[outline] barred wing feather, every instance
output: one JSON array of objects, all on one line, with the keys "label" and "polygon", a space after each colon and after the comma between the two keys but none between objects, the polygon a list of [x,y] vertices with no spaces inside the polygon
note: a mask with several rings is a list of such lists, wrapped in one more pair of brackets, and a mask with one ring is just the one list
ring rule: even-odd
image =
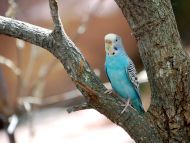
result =
[{"label": "barred wing feather", "polygon": [[135,66],[131,60],[129,58],[129,65],[127,69],[127,71],[129,78],[136,89],[138,92],[139,88],[139,83],[137,77]]}]

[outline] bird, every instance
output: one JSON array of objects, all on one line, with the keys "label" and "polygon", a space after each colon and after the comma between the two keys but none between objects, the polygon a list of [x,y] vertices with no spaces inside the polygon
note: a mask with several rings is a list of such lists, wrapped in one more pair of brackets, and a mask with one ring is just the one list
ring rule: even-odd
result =
[{"label": "bird", "polygon": [[121,114],[123,114],[129,105],[130,106],[131,106],[141,114],[143,114],[145,111],[143,107],[139,90],[139,85],[136,73],[135,65],[134,64],[125,51],[122,41],[121,37],[116,34],[110,33],[104,36],[105,43],[105,50],[106,54],[105,63],[105,71],[108,78],[111,84],[113,91],[120,96],[125,103],[125,107],[122,111]]}]

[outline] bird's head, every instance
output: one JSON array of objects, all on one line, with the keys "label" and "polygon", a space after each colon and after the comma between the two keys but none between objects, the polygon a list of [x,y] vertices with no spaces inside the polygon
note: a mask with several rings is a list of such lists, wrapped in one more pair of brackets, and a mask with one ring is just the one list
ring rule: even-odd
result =
[{"label": "bird's head", "polygon": [[111,56],[116,55],[123,52],[124,51],[121,37],[116,34],[114,34],[110,33],[110,34],[105,35],[105,48],[106,54],[110,56],[111,54]]}]

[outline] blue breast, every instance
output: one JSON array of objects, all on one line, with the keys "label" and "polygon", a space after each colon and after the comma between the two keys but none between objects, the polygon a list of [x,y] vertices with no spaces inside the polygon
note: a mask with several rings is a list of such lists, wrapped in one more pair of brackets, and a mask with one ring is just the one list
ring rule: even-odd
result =
[{"label": "blue breast", "polygon": [[106,62],[105,67],[106,65],[106,71],[112,86],[113,90],[118,94],[124,98],[126,99],[130,98],[132,100],[136,98],[137,94],[137,93],[133,85],[130,80],[126,71],[127,68],[129,64],[128,61],[128,57],[125,55],[118,55],[116,56],[107,56],[106,58]]}]

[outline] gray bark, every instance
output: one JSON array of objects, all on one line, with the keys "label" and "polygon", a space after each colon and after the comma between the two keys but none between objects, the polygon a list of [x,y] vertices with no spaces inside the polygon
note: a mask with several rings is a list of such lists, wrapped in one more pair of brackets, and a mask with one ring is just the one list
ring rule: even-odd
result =
[{"label": "gray bark", "polygon": [[162,138],[163,142],[190,142],[190,60],[188,56],[183,49],[181,43],[175,19],[171,5],[170,0],[115,0],[121,9],[129,24],[133,31],[135,37],[137,41],[141,57],[148,74],[152,92],[152,102],[151,107],[149,110],[151,120],[153,121],[156,128]]},{"label": "gray bark", "polygon": [[0,16],[0,34],[4,34],[13,37],[22,39],[26,41],[42,47],[46,49],[59,59],[77,87],[86,98],[87,104],[76,108],[78,109],[93,108],[108,117],[110,120],[124,128],[132,137],[137,142],[150,142],[154,143],[165,142],[173,142],[188,141],[189,133],[189,103],[189,75],[187,74],[189,71],[189,59],[183,50],[180,41],[170,3],[166,1],[157,3],[156,2],[135,0],[115,0],[118,4],[127,18],[130,25],[138,42],[141,56],[148,74],[151,85],[153,96],[150,111],[143,116],[138,115],[138,113],[132,109],[128,108],[128,113],[120,115],[123,107],[119,106],[123,103],[117,96],[104,94],[106,90],[99,78],[95,76],[89,65],[73,42],[68,37],[64,31],[58,15],[56,2],[54,0],[50,0],[50,4],[51,12],[54,23],[54,29],[53,31],[12,19]]}]

